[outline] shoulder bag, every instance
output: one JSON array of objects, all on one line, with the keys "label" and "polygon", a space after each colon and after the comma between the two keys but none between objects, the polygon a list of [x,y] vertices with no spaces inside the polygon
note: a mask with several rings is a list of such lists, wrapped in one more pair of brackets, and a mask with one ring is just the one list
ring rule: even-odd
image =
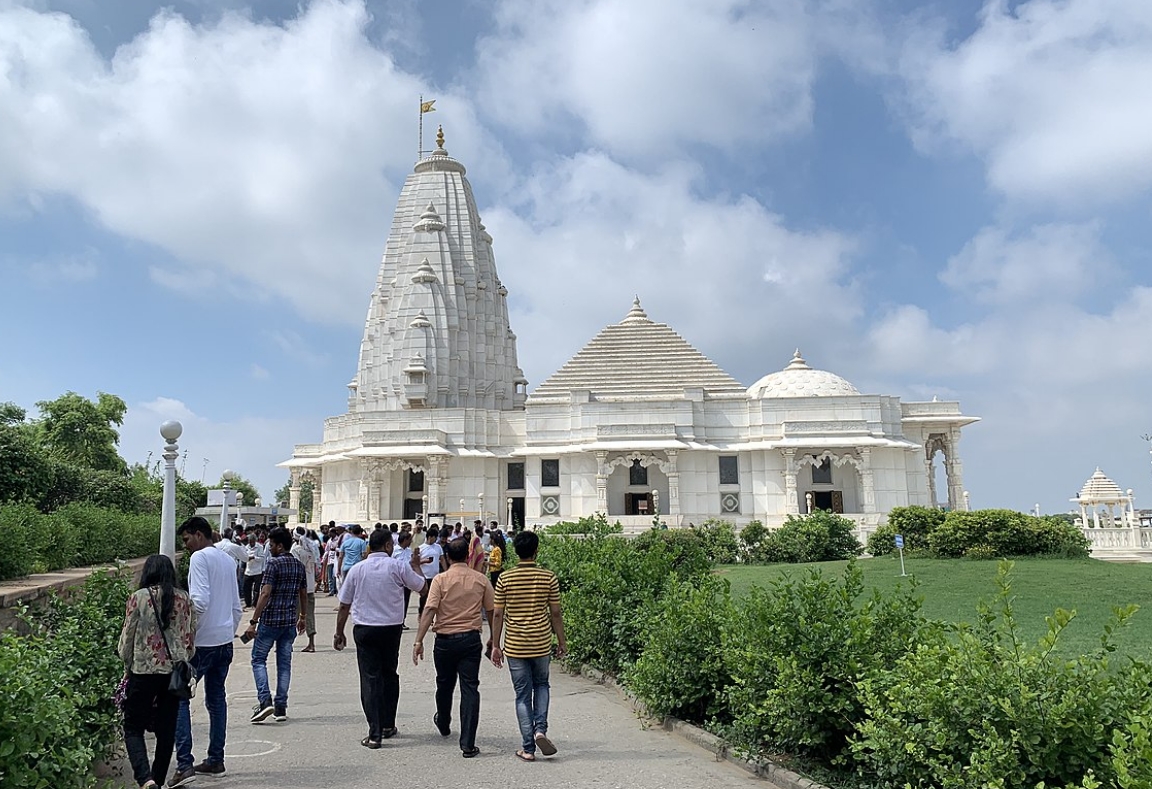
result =
[{"label": "shoulder bag", "polygon": [[186,700],[193,698],[195,694],[196,682],[195,674],[190,664],[186,661],[174,661],[161,621],[158,606],[150,588],[149,593],[152,605],[169,660],[172,665],[172,670],[168,689],[171,694],[179,699]]}]

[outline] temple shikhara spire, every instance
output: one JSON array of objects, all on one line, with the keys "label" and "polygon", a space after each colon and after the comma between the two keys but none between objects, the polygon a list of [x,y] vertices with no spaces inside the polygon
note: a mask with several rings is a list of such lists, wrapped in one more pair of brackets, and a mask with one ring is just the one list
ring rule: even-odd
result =
[{"label": "temple shikhara spire", "polygon": [[[303,480],[313,482],[313,521],[361,522],[413,520],[422,513],[433,522],[483,520],[525,526],[603,513],[632,532],[650,528],[654,516],[673,528],[719,516],[741,525],[755,518],[773,527],[791,516],[822,508],[846,514],[866,537],[896,505],[967,507],[958,448],[962,428],[976,422],[953,402],[902,402],[895,396],[863,394],[843,377],[811,366],[797,349],[790,363],[746,388],[667,324],[651,317],[637,294],[620,321],[605,327],[531,393],[520,366],[505,286],[498,275],[492,238],[482,222],[465,167],[448,153],[443,126],[438,126],[435,149],[419,156],[399,195],[368,307],[356,368],[348,387],[347,412],[325,420],[320,443],[297,445],[290,461],[290,507],[297,508]],[[936,457],[943,455],[946,499],[938,502]],[[420,122],[435,107],[420,97]]]}]

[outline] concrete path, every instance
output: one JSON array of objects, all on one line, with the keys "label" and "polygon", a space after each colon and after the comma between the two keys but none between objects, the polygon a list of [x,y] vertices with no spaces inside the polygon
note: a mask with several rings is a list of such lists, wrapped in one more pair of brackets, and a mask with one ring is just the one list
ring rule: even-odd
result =
[{"label": "concrete path", "polygon": [[[255,696],[249,661],[250,649],[238,642],[229,682],[229,722],[225,777],[198,776],[193,786],[208,789],[359,787],[471,787],[501,789],[524,787],[696,788],[754,786],[763,787],[765,783],[677,736],[645,725],[612,690],[553,668],[550,733],[560,753],[527,765],[513,756],[519,742],[509,673],[484,661],[481,673],[481,721],[477,744],[483,753],[475,759],[462,759],[456,735],[443,739],[433,727],[434,669],[430,660],[414,668],[411,659],[416,614],[411,612],[401,648],[401,696],[397,724],[400,733],[378,750],[368,750],[358,743],[367,731],[360,706],[354,644],[338,654],[330,646],[335,627],[335,599],[320,595],[317,602],[317,654],[294,654],[288,722],[255,725],[248,722]],[[207,715],[199,698],[193,704],[193,730],[196,758],[202,760],[207,742]],[[430,634],[424,645],[430,655],[434,636]]]}]

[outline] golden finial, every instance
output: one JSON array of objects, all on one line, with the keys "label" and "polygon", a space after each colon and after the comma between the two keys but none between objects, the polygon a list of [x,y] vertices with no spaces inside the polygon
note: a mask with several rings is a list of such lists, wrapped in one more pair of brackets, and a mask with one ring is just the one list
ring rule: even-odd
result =
[{"label": "golden finial", "polygon": [[439,125],[436,137],[437,145],[438,149],[443,149],[445,140],[442,125]]}]

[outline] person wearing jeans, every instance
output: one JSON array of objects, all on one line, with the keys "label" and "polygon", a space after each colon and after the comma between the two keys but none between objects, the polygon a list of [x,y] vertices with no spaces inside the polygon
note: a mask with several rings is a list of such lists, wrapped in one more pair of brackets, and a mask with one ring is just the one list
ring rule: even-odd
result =
[{"label": "person wearing jeans", "polygon": [[209,740],[206,758],[198,764],[194,762],[189,700],[179,701],[175,737],[177,769],[167,786],[179,787],[193,780],[196,774],[220,775],[225,772],[224,758],[227,724],[227,707],[225,684],[233,657],[233,639],[243,613],[236,582],[235,560],[221,550],[204,550],[213,548],[211,523],[201,517],[193,517],[182,523],[178,531],[186,551],[190,553],[188,583],[189,591],[197,616],[195,640],[197,650],[189,662],[200,682],[200,687],[209,719]]},{"label": "person wearing jeans", "polygon": [[391,559],[393,544],[390,531],[382,529],[372,532],[369,541],[370,553],[352,567],[339,588],[339,607],[333,644],[338,652],[346,647],[345,627],[350,617],[353,623],[353,637],[356,643],[362,705],[368,727],[368,734],[360,741],[362,746],[372,749],[380,749],[383,740],[397,735],[395,723],[400,687],[397,670],[401,635],[404,621],[404,589],[419,590],[424,586],[424,576],[419,572],[420,552],[415,550],[407,563]]},{"label": "person wearing jeans", "polygon": [[423,638],[431,626],[436,633],[433,655],[436,671],[436,714],[433,721],[442,736],[450,735],[451,707],[457,680],[460,686],[460,748],[465,759],[475,757],[480,752],[475,743],[480,710],[479,673],[483,648],[481,634],[485,613],[490,624],[493,619],[493,590],[486,576],[470,567],[469,544],[466,537],[448,542],[445,553],[449,567],[432,580],[425,607],[413,648],[413,661],[417,666],[424,655]]},{"label": "person wearing jeans", "polygon": [[[268,535],[271,556],[264,569],[260,594],[245,637],[256,639],[252,650],[251,663],[258,701],[253,710],[251,723],[261,723],[271,716],[278,721],[286,721],[289,689],[291,677],[292,646],[297,633],[302,633],[306,628],[307,583],[305,567],[291,554],[292,538],[287,529],[275,526]],[[273,700],[268,678],[267,658],[274,646],[276,651],[277,673],[276,695]]]},{"label": "person wearing jeans", "polygon": [[524,762],[535,762],[537,747],[544,756],[554,755],[557,749],[547,735],[550,692],[548,679],[553,635],[556,639],[555,655],[561,658],[566,654],[566,644],[561,611],[558,580],[554,573],[535,564],[540,538],[533,532],[519,532],[513,540],[513,546],[520,560],[517,566],[500,574],[494,593],[493,640],[492,663],[499,668],[507,656],[516,696],[516,712],[523,743],[515,755]]}]

